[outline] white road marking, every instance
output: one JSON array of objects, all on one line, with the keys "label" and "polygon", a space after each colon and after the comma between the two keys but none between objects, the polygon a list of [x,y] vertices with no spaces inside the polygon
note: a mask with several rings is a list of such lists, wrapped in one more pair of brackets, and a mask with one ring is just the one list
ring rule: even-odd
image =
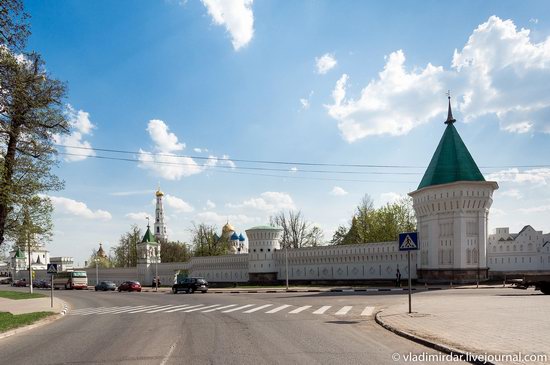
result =
[{"label": "white road marking", "polygon": [[344,315],[348,313],[352,308],[352,306],[345,306],[340,309],[340,310],[335,313],[335,315]]},{"label": "white road marking", "polygon": [[188,305],[183,305],[179,308],[167,310],[165,313],[171,313],[186,310],[188,309],[198,307],[203,305],[201,304],[197,305],[192,305],[194,306]]},{"label": "white road marking", "polygon": [[214,304],[216,305],[203,306],[198,308],[194,308],[194,309],[184,311],[185,313],[192,312],[196,311],[201,310],[212,308],[220,306],[220,304]]},{"label": "white road marking", "polygon": [[242,313],[252,313],[268,307],[272,306],[272,304],[267,304],[265,305],[264,305],[248,310]]},{"label": "white road marking", "polygon": [[309,305],[305,305],[307,306],[303,306],[293,310],[288,313],[291,314],[296,314],[301,312],[307,309],[311,308],[311,306]]},{"label": "white road marking", "polygon": [[206,310],[201,313],[207,313],[223,309],[233,307],[237,305],[238,304],[230,304],[232,305],[228,305],[207,310]]},{"label": "white road marking", "polygon": [[82,313],[92,311],[96,311],[100,310],[114,308],[112,307],[101,307],[93,308],[90,307],[86,308],[82,308],[73,310],[72,313]]},{"label": "white road marking", "polygon": [[169,351],[167,352],[162,361],[160,364],[161,365],[165,365],[169,359],[172,353],[176,347],[177,339],[170,347]]},{"label": "white road marking", "polygon": [[362,311],[361,316],[368,316],[372,315],[373,312],[375,308],[373,307],[368,306]]},{"label": "white road marking", "polygon": [[131,314],[143,312],[153,309],[161,309],[159,308],[163,307],[165,308],[170,306],[171,305],[158,306],[160,305],[156,305],[152,306],[137,310],[126,312]]},{"label": "white road marking", "polygon": [[270,314],[278,312],[282,310],[291,306],[292,305],[282,305],[269,311],[265,312],[266,314]]},{"label": "white road marking", "polygon": [[314,314],[324,314],[327,310],[331,308],[333,306],[323,306],[317,310],[312,313]]},{"label": "white road marking", "polygon": [[249,304],[238,307],[230,309],[221,312],[224,313],[228,313],[243,309],[254,306],[254,304]]},{"label": "white road marking", "polygon": [[108,312],[108,314],[117,314],[125,312],[131,310],[135,310],[146,307],[150,307],[148,306],[142,305],[140,306],[135,306],[124,308],[119,309]]},{"label": "white road marking", "polygon": [[157,309],[155,309],[150,311],[144,312],[147,313],[155,313],[168,310],[174,309],[180,307],[181,307],[181,305],[177,306],[173,305],[171,305],[168,307]]},{"label": "white road marking", "polygon": [[127,306],[125,307],[113,307],[99,310],[88,312],[81,315],[101,314],[108,313],[109,313],[120,310],[124,310],[135,309],[135,307],[133,306]]}]

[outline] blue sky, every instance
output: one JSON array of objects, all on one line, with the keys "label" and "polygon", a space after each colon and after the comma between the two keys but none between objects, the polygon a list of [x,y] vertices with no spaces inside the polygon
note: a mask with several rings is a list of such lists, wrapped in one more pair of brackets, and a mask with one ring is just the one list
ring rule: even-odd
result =
[{"label": "blue sky", "polygon": [[[238,231],[268,220],[269,216],[280,209],[301,209],[308,220],[321,226],[328,241],[337,225],[346,223],[363,195],[368,192],[378,205],[415,190],[444,130],[447,88],[452,90],[456,127],[485,176],[500,183],[490,215],[490,229],[505,225],[517,232],[525,223],[545,232],[550,231],[550,103],[548,86],[550,82],[550,22],[544,17],[550,6],[544,1],[373,2],[359,1],[171,1],[29,1],[25,4],[32,17],[32,35],[28,46],[44,55],[49,73],[68,84],[67,110],[73,122],[73,133],[58,140],[63,145],[158,153],[154,155],[110,153],[83,149],[59,149],[82,156],[63,155],[57,172],[66,182],[65,191],[50,193],[55,206],[55,238],[47,245],[53,255],[70,255],[82,263],[101,241],[109,249],[133,222],[145,226],[144,214],[154,214],[153,193],[159,182],[167,196],[166,209],[170,239],[188,240],[192,222],[222,225],[228,218]],[[419,168],[346,168],[292,165],[259,165],[233,160],[250,160],[415,166]],[[99,159],[88,154],[143,160],[136,163]],[[397,174],[338,174],[333,171],[388,172]],[[241,170],[245,167],[269,167],[285,171]],[[208,160],[176,157],[172,155],[199,156]],[[153,159],[176,164],[153,164],[146,159]],[[327,170],[331,173],[311,173],[303,170]]]}]

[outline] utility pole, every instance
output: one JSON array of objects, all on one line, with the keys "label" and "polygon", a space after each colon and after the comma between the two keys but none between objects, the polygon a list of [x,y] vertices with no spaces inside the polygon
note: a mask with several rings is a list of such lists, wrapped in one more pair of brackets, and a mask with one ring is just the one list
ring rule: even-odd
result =
[{"label": "utility pole", "polygon": [[96,257],[94,261],[95,261],[96,271],[96,285],[99,285],[98,276],[98,266],[100,259]]},{"label": "utility pole", "polygon": [[155,247],[155,292],[159,291],[158,290],[158,254],[158,247]]},{"label": "utility pole", "polygon": [[288,244],[285,244],[285,265],[286,283],[286,290],[289,290],[289,284],[288,267]]},{"label": "utility pole", "polygon": [[28,269],[29,285],[30,292],[32,295],[33,291],[32,274],[31,254],[31,248],[30,237],[30,233],[28,233],[27,236],[27,245],[28,259],[28,263],[29,271]]}]

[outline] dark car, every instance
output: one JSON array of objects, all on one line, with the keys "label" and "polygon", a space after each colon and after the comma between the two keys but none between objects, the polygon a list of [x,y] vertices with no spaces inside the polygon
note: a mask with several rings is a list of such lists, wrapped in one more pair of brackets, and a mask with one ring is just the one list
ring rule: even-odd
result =
[{"label": "dark car", "polygon": [[116,289],[116,285],[114,282],[110,281],[103,281],[96,285],[95,286],[95,291],[109,291],[107,290],[113,291]]},{"label": "dark car", "polygon": [[21,280],[17,280],[12,283],[12,286],[19,287],[25,287],[27,286],[27,282],[26,279],[19,279]]},{"label": "dark car", "polygon": [[50,281],[43,280],[39,279],[33,281],[33,287],[38,288],[45,288],[43,289],[51,288],[51,284]]},{"label": "dark car", "polygon": [[135,281],[126,281],[119,285],[118,290],[119,292],[124,291],[132,292],[133,291],[141,292],[141,285],[139,282]]},{"label": "dark car", "polygon": [[196,291],[201,291],[202,293],[206,293],[208,289],[208,282],[204,278],[196,277],[191,277],[189,278],[185,278],[180,281],[172,286],[172,293],[176,294],[181,291],[188,293],[192,293]]}]

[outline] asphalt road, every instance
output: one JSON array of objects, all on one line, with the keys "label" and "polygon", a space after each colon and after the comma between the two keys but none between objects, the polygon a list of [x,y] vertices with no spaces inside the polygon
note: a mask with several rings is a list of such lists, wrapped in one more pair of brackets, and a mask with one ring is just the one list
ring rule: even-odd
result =
[{"label": "asphalt road", "polygon": [[[0,363],[7,364],[252,364],[404,364],[403,357],[410,353],[419,354],[436,352],[388,332],[375,323],[373,314],[386,306],[407,301],[407,294],[385,293],[288,293],[266,294],[210,294],[126,293],[82,291],[55,291],[56,295],[70,304],[71,309],[65,317],[45,326],[0,340]],[[391,358],[397,352],[401,359],[396,362]]]}]

